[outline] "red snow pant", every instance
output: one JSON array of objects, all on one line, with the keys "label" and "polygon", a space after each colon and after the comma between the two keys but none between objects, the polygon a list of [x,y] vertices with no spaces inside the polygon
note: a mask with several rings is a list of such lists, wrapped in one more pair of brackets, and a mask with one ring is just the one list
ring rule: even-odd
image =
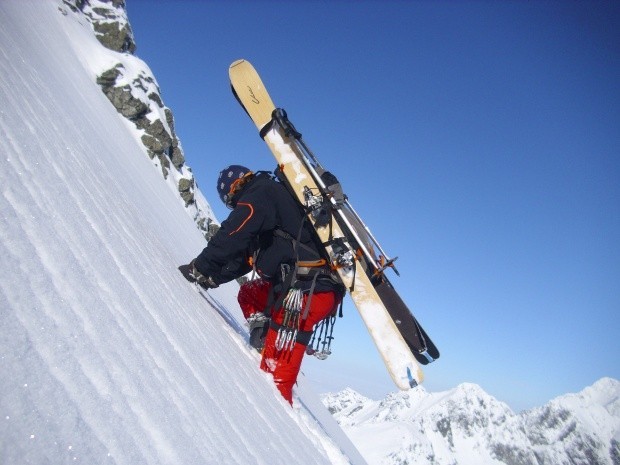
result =
[{"label": "red snow pant", "polygon": [[[277,331],[270,327],[267,334],[260,367],[264,371],[272,374],[277,388],[285,399],[292,405],[292,391],[297,379],[305,352],[306,346],[298,342],[294,343],[293,349],[277,350],[275,346]],[[315,292],[312,297],[307,318],[301,321],[299,331],[311,331],[314,325],[336,312],[341,298],[336,292],[331,291],[327,292]],[[257,311],[262,311],[266,307],[270,284],[263,281],[252,281],[241,286],[238,299],[246,318]],[[275,323],[282,324],[284,316],[284,310],[280,308],[273,311],[271,317]],[[308,296],[304,295],[302,308],[304,309]]]},{"label": "red snow pant", "polygon": [[241,285],[240,288],[237,299],[245,318],[248,319],[253,314],[264,311],[266,306],[271,286],[271,282],[261,279],[256,279],[254,280],[248,281]]}]

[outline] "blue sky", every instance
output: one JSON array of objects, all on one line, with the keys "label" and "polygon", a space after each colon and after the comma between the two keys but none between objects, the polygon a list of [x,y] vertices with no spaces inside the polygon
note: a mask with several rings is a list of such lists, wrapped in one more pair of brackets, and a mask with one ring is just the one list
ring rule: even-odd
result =
[{"label": "blue sky", "polygon": [[[389,254],[396,257],[401,277],[390,278],[443,353],[441,359],[425,369],[427,390],[449,389],[462,382],[473,382],[517,410],[539,405],[558,395],[579,390],[605,375],[620,378],[620,142],[620,4],[616,2],[344,2],[128,1],[127,9],[138,47],[136,54],[149,64],[173,113],[188,163],[221,220],[228,214],[215,195],[215,180],[221,167],[235,162],[257,169],[273,169],[274,159],[229,91],[228,65],[240,57],[253,62],[277,106],[283,107],[325,167],[337,174],[352,202]],[[394,389],[350,301],[336,328],[333,357],[324,362],[309,360],[303,370],[323,388],[334,390],[348,385],[375,399]]]}]

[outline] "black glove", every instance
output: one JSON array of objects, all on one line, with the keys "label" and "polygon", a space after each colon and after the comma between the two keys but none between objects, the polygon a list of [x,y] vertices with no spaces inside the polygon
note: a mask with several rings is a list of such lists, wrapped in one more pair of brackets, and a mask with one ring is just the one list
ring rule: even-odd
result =
[{"label": "black glove", "polygon": [[198,283],[202,287],[206,289],[211,289],[219,287],[214,281],[212,277],[206,277],[197,270],[194,264],[194,260],[190,264],[186,265],[182,265],[178,267],[179,270],[188,281],[194,283]]}]

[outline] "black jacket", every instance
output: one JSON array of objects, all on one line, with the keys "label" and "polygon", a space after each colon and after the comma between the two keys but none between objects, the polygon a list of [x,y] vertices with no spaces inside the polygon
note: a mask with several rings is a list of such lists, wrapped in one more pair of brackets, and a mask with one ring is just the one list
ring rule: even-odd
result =
[{"label": "black jacket", "polygon": [[[230,281],[249,272],[251,268],[248,260],[257,250],[256,269],[262,277],[277,283],[280,278],[280,264],[287,263],[293,265],[296,259],[305,261],[320,259],[321,255],[313,239],[314,232],[307,220],[303,221],[300,242],[313,251],[298,246],[296,257],[293,248],[293,241],[274,234],[275,229],[280,229],[296,239],[299,234],[304,214],[300,206],[284,186],[266,173],[257,173],[255,177],[245,185],[237,197],[235,207],[227,219],[223,222],[219,231],[212,237],[207,246],[195,260],[195,266],[203,275],[211,277],[218,284]],[[317,290],[327,290],[337,286],[325,282],[317,285]]]}]

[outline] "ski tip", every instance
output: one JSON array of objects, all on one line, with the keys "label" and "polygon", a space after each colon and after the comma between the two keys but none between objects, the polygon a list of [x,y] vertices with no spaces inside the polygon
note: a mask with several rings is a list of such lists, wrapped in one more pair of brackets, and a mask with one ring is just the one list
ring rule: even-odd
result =
[{"label": "ski tip", "polygon": [[229,69],[231,69],[239,65],[241,65],[244,63],[249,63],[247,60],[243,59],[237,59],[239,60],[235,60],[229,67]]},{"label": "ski tip", "polygon": [[422,351],[414,352],[414,355],[419,364],[426,365],[433,362],[438,358],[439,358],[439,354],[437,352],[436,357],[431,356],[431,354],[426,350]]}]

